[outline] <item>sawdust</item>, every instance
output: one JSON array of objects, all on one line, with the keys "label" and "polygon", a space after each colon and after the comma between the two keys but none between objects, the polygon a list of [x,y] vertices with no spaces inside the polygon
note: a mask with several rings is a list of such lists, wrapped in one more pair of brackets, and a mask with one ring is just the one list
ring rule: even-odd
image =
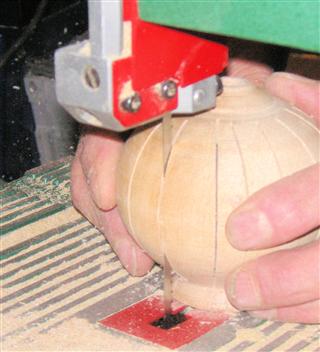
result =
[{"label": "sawdust", "polygon": [[[238,314],[231,319],[228,324],[229,326],[234,328],[235,335],[233,339],[223,346],[224,350],[233,351],[242,343],[245,341],[251,341],[253,345],[250,345],[250,351],[257,351],[264,350],[264,347],[269,344],[280,339],[287,334],[292,333],[292,335],[285,341],[281,344],[281,351],[289,351],[296,343],[303,341],[307,343],[312,343],[316,338],[318,342],[319,327],[316,325],[304,325],[293,323],[283,323],[272,321],[268,321],[252,318],[251,319],[247,327],[242,323],[243,317],[242,315]],[[273,351],[280,351],[280,349],[275,350],[271,347],[268,348]],[[308,346],[307,351],[314,351]],[[270,328],[270,332],[266,333],[265,330],[269,330]]]},{"label": "sawdust", "polygon": [[[19,329],[23,330],[26,325],[38,319],[41,320],[63,306],[83,296],[95,291],[98,288],[102,287],[107,284],[109,280],[103,280],[102,282],[98,282],[83,290],[77,292],[64,299],[63,301],[59,301],[42,310],[37,310],[30,311],[30,307],[26,306],[23,314],[14,314],[15,322],[14,326],[6,324],[7,328],[2,331],[8,330],[11,331]],[[28,328],[28,332],[37,333],[41,330],[49,327],[56,323],[60,323],[102,299],[105,294],[101,294],[95,296],[95,297],[78,304],[67,311],[63,312],[52,318],[48,322],[44,322],[40,325],[34,324]],[[122,289],[134,283],[134,278],[129,278],[124,284],[120,284],[108,290],[108,296],[118,292]],[[119,278],[125,277],[127,274],[121,271],[120,271],[111,277],[109,281]],[[65,285],[61,287],[61,291],[67,290]],[[56,290],[54,294],[59,294]],[[37,304],[38,302],[33,302],[33,304]],[[6,322],[7,320],[7,316],[5,316]]]},{"label": "sawdust", "polygon": [[[77,211],[74,208],[70,207],[48,217],[46,219],[40,222],[33,222],[25,226],[21,227],[13,232],[11,232],[9,236],[4,236],[1,241],[1,250],[5,250],[9,248],[19,244],[23,241],[34,238],[36,233],[44,233],[48,231],[52,230],[58,227],[62,224],[66,223],[66,218],[70,222],[78,220],[81,217]],[[42,209],[39,209],[40,212]]]},{"label": "sawdust", "polygon": [[[81,215],[71,207],[69,183],[62,174],[68,167],[59,168],[48,173],[39,175],[31,174],[12,184],[11,189],[21,195],[20,199],[7,202],[9,206],[1,216],[11,215],[18,211],[21,215],[7,221],[9,225],[15,221],[30,216],[35,212],[28,208],[38,204],[37,212],[43,213],[49,206],[65,205],[56,213],[41,219],[34,216],[34,221],[11,231],[2,241],[2,249],[6,250],[49,232],[53,233],[43,240],[21,249],[14,261],[11,256],[7,259],[3,259],[1,273],[4,277],[0,291],[0,297],[4,300],[0,308],[6,312],[1,314],[1,351],[144,351],[167,350],[162,347],[101,326],[98,322],[94,323],[74,316],[108,297],[115,295],[140,281],[141,279],[128,276],[106,242],[104,236],[86,222],[81,221]],[[81,251],[85,251],[85,256],[74,256]],[[128,294],[137,295],[133,287]],[[151,275],[161,269],[154,268]],[[15,298],[11,298],[16,292],[20,294]],[[74,224],[68,228],[61,225]],[[103,280],[98,279],[104,274]]]},{"label": "sawdust", "polygon": [[[34,270],[47,269],[33,279],[4,288],[0,293],[1,298],[16,292],[22,293],[0,307],[5,309],[19,303],[20,305],[0,317],[1,321],[0,329],[3,340],[0,344],[0,351],[134,351],[170,351],[166,348],[104,327],[98,323],[79,318],[79,314],[109,297],[116,296],[119,292],[132,286],[127,295],[137,296],[135,284],[142,279],[130,277],[121,267],[120,263],[113,260],[114,256],[102,235],[92,236],[96,230],[92,228],[82,231],[89,223],[80,222],[81,217],[73,208],[69,207],[53,215],[26,225],[12,232],[3,238],[2,249],[6,249],[59,227],[64,224],[75,223],[72,227],[59,231],[40,243],[35,242],[32,247],[21,250],[18,255],[26,254],[61,238],[65,238],[63,243],[55,243],[53,247],[48,247],[20,261],[11,262],[2,268],[1,275],[19,269],[5,284],[31,274]],[[36,178],[31,177],[25,182],[21,182],[16,190],[21,191],[20,185],[29,196],[42,194],[43,200],[69,205],[69,186],[67,182],[54,182],[47,174]],[[252,329],[239,327],[237,320],[233,318],[236,337],[224,346],[222,350],[229,350],[248,340],[253,342],[252,350],[260,349],[271,340],[281,336],[291,329],[296,329],[296,325],[285,325],[266,337],[262,331],[265,326]],[[313,341],[309,348],[316,346],[317,327],[311,326],[291,337],[285,344],[286,350],[303,339]],[[53,252],[74,244],[80,239],[82,244],[62,254],[52,256]],[[101,242],[102,244],[89,250],[83,256],[68,258],[87,247]],[[83,259],[96,256],[95,260],[79,265]],[[39,282],[39,285],[31,290],[26,289],[30,283]],[[146,291],[153,292],[153,285],[144,283]],[[97,279],[89,287],[80,286],[93,279]],[[97,293],[103,286],[118,283],[114,286],[110,285],[105,291]],[[86,276],[80,276],[72,281],[75,276],[92,269]],[[110,272],[110,276],[99,281],[99,276]],[[56,267],[52,266],[55,260],[65,259]],[[17,205],[16,210],[21,211],[21,216],[25,216],[25,211]],[[150,274],[160,271],[160,267],[155,267]],[[36,260],[40,260],[35,266],[27,266]],[[73,232],[77,232],[77,236],[66,238]],[[53,281],[50,276],[61,272]],[[75,266],[71,272],[67,270],[71,265]],[[73,302],[79,302],[72,307],[68,306]],[[40,261],[42,257],[48,257],[46,261]],[[153,293],[162,295],[162,290]],[[48,193],[41,190],[50,189]],[[34,180],[38,186],[34,188]],[[40,294],[46,290],[45,296]],[[63,310],[64,305],[69,308]],[[206,346],[206,351],[211,348]],[[89,299],[83,299],[88,295]]]},{"label": "sawdust", "polygon": [[[18,192],[22,192],[28,195],[29,197],[34,196],[38,197],[41,200],[47,200],[51,203],[59,204],[63,204],[67,203],[71,201],[70,180],[68,179],[61,182],[56,178],[49,175],[45,175],[38,177],[33,174],[24,177],[14,182],[11,189]],[[60,171],[64,169],[63,167]]]},{"label": "sawdust", "polygon": [[[87,223],[81,221],[81,215],[71,207],[65,195],[69,197],[69,185],[65,182],[56,182],[45,175],[35,178],[31,176],[18,183],[15,190],[26,194],[30,197],[39,195],[42,189],[51,190],[42,194],[41,200],[48,201],[44,205],[39,207],[38,211],[44,211],[49,204],[67,204],[66,208],[51,216],[33,222],[11,232],[4,239],[2,249],[8,249],[23,242],[39,236],[48,231],[53,231],[61,225],[75,223],[70,227],[54,232],[45,239],[21,250],[18,255],[20,260],[4,259],[1,273],[5,278],[0,294],[5,303],[1,304],[1,309],[6,309],[6,313],[1,316],[1,351],[149,351],[166,349],[103,327],[98,323],[93,323],[74,316],[100,301],[138,282],[140,279],[129,277],[106,242],[104,236]],[[23,217],[29,213],[23,202],[12,208],[16,211],[20,211]],[[84,251],[89,261],[84,261],[84,256],[74,256],[80,251]],[[5,300],[16,292],[20,292],[16,299]],[[34,280],[25,279],[39,270]],[[49,194],[60,193],[53,200]],[[30,200],[31,206],[40,200]],[[4,215],[8,215],[12,209],[8,208]],[[27,288],[31,283],[36,285],[31,289]],[[108,274],[102,281],[98,277]],[[52,275],[58,275],[54,280],[50,279]],[[100,290],[110,285],[104,292]],[[153,273],[161,269],[155,268]],[[72,266],[72,272],[67,270]],[[91,280],[92,284],[86,285]],[[80,275],[86,271],[86,275]],[[27,254],[33,252],[32,256]],[[73,306],[74,302],[79,302]]]},{"label": "sawdust", "polygon": [[[37,309],[37,306],[43,304],[49,300],[53,299],[57,296],[65,293],[66,289],[71,290],[82,284],[84,284],[88,281],[96,277],[95,273],[87,275],[71,283],[65,284],[61,284],[69,278],[70,280],[70,275],[68,272],[66,275],[62,275],[58,280],[54,280],[54,282],[49,282],[41,286],[41,287],[37,292],[42,291],[45,289],[49,289],[60,284],[59,288],[52,289],[50,293],[33,299],[34,309],[30,310],[30,307],[23,305],[15,309],[15,313],[18,319],[22,314],[25,314],[30,311],[33,312],[30,318],[35,319],[43,315],[43,311]],[[112,264],[109,264],[108,268],[104,271],[107,272],[116,269],[120,269],[120,264],[116,263]],[[29,298],[35,295],[35,291],[31,291],[31,293],[27,293],[23,295],[20,295],[19,300]],[[89,269],[91,265],[87,265],[78,269],[78,272],[74,271],[71,276],[73,276],[77,273],[79,273],[88,267]],[[79,290],[74,293],[74,295],[88,294],[88,292],[83,293],[83,291]],[[59,308],[59,301],[57,303],[51,306],[51,310]],[[108,257],[104,257],[96,262],[101,265],[102,260],[108,259]],[[97,288],[94,284],[89,288],[95,289]],[[73,299],[73,295],[70,294],[69,299],[71,300]],[[50,309],[46,309],[46,314],[50,313]],[[66,299],[61,303],[66,305]],[[104,284],[108,282],[105,281],[99,285]],[[7,289],[1,293],[7,293]],[[114,256],[113,254],[110,254],[109,257]],[[114,276],[111,277],[114,279]]]},{"label": "sawdust", "polygon": [[[9,338],[2,343],[1,349],[3,352],[10,351],[142,351],[168,351],[168,349],[160,346],[145,342],[133,337],[124,335],[104,328],[98,324],[89,324],[85,319],[72,318],[59,326],[45,333],[40,333],[36,334],[29,332],[24,332],[17,336]],[[6,316],[6,324],[16,324],[16,318],[12,320]]]}]

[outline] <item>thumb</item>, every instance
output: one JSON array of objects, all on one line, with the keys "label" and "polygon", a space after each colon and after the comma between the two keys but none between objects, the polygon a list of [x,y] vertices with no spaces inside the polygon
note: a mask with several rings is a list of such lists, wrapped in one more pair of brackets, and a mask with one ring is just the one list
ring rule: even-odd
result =
[{"label": "thumb", "polygon": [[293,74],[282,72],[277,72],[268,77],[265,83],[265,87],[274,95],[280,97],[313,117],[319,125],[320,121],[320,113],[319,109],[320,91],[320,85],[318,81],[309,79],[304,77]]},{"label": "thumb", "polygon": [[249,60],[238,58],[234,58],[230,60],[228,67],[228,75],[236,77],[244,78],[248,80],[254,84],[258,86],[263,86],[268,76],[270,76],[273,70],[268,66],[264,64],[257,62]]}]

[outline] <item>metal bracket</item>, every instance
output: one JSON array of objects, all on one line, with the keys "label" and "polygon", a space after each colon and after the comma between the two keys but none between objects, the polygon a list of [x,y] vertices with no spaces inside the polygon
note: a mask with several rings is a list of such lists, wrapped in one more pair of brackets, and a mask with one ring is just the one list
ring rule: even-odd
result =
[{"label": "metal bracket", "polygon": [[[113,130],[120,131],[157,119],[168,112],[192,114],[215,106],[216,86],[216,79],[212,76],[222,71],[227,62],[227,49],[222,45],[178,31],[157,25],[141,21],[138,15],[137,0],[112,1],[88,0],[89,10],[89,40],[58,49],[55,54],[55,70],[57,99],[79,122]],[[169,88],[167,93],[161,87]],[[179,45],[183,40],[184,46]]]},{"label": "metal bracket", "polygon": [[196,83],[190,85],[183,88],[179,87],[178,92],[178,104],[177,108],[173,112],[173,114],[193,114],[210,109],[215,107],[216,99],[217,94],[218,96],[218,86],[219,88],[218,80],[219,80],[218,76],[213,76],[206,79],[200,81]]}]

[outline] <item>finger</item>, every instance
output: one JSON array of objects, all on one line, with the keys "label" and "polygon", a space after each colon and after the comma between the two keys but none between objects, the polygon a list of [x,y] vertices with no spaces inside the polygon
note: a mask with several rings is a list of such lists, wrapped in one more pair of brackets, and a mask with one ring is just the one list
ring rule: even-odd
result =
[{"label": "finger", "polygon": [[320,190],[319,186],[320,182],[320,165],[317,164],[308,168],[298,172],[262,189],[253,195],[230,215],[226,225],[226,233],[231,244],[236,248],[242,250],[267,248],[290,241],[310,231],[318,226],[320,222]]},{"label": "finger", "polygon": [[99,220],[95,211],[96,207],[91,197],[91,194],[88,188],[85,178],[78,156],[76,155],[72,163],[71,172],[71,192],[73,204],[76,209],[80,211],[80,213],[84,215],[89,221],[97,226]]},{"label": "finger", "polygon": [[116,203],[116,196],[115,192],[116,186],[116,167],[119,159],[123,144],[122,140],[115,133],[96,131],[94,132],[89,132],[82,137],[81,146],[79,150],[79,157],[88,187],[94,201],[99,208],[103,210],[108,210],[114,207]]},{"label": "finger", "polygon": [[121,219],[117,207],[107,212],[100,211],[100,219],[101,229],[104,234],[125,268],[129,273],[135,276],[141,276],[146,274],[152,267],[154,262],[143,249],[141,249],[129,233],[126,228]]},{"label": "finger", "polygon": [[141,276],[147,273],[153,266],[153,261],[137,244],[128,232],[123,224],[116,208],[114,208],[110,211],[103,211],[96,206],[91,197],[79,160],[78,161],[76,156],[72,165],[72,182],[71,186],[73,203],[76,208],[93,224],[102,232],[119,258],[122,264],[130,274],[137,276]]},{"label": "finger", "polygon": [[265,87],[273,94],[289,102],[313,117],[320,123],[320,112],[319,108],[320,94],[320,85],[318,81],[313,80],[296,75],[288,73],[281,72],[277,72],[272,75],[266,80]]},{"label": "finger", "polygon": [[262,86],[266,80],[272,73],[272,69],[268,66],[264,64],[248,60],[242,59],[233,59],[229,61],[228,71],[228,75],[230,76],[243,78],[248,80],[255,84],[255,85]]},{"label": "finger", "polygon": [[278,307],[297,305],[312,301],[319,299],[319,256],[320,242],[317,241],[305,246],[271,253],[244,264],[238,269],[231,273],[226,280],[226,291],[231,304],[240,310],[263,310]]},{"label": "finger", "polygon": [[265,319],[281,321],[295,323],[300,323],[311,324],[320,323],[320,300],[317,300],[309,302],[300,305],[287,307],[282,307],[270,310],[252,311],[249,315],[260,318]]}]

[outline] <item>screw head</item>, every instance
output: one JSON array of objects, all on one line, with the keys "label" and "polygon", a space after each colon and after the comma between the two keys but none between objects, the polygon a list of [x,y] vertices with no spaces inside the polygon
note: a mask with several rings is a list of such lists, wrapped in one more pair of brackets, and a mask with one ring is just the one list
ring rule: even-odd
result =
[{"label": "screw head", "polygon": [[97,71],[94,67],[90,66],[88,66],[85,70],[84,74],[84,78],[86,85],[92,89],[98,89],[100,85],[100,79],[99,75]]},{"label": "screw head", "polygon": [[166,99],[170,99],[174,97],[177,93],[177,86],[175,82],[171,80],[169,80],[162,83],[161,88],[161,92],[162,96],[166,98]]},{"label": "screw head", "polygon": [[133,113],[137,112],[140,108],[142,103],[140,96],[136,93],[134,94],[123,101],[122,102],[121,104],[122,108],[128,112]]}]

